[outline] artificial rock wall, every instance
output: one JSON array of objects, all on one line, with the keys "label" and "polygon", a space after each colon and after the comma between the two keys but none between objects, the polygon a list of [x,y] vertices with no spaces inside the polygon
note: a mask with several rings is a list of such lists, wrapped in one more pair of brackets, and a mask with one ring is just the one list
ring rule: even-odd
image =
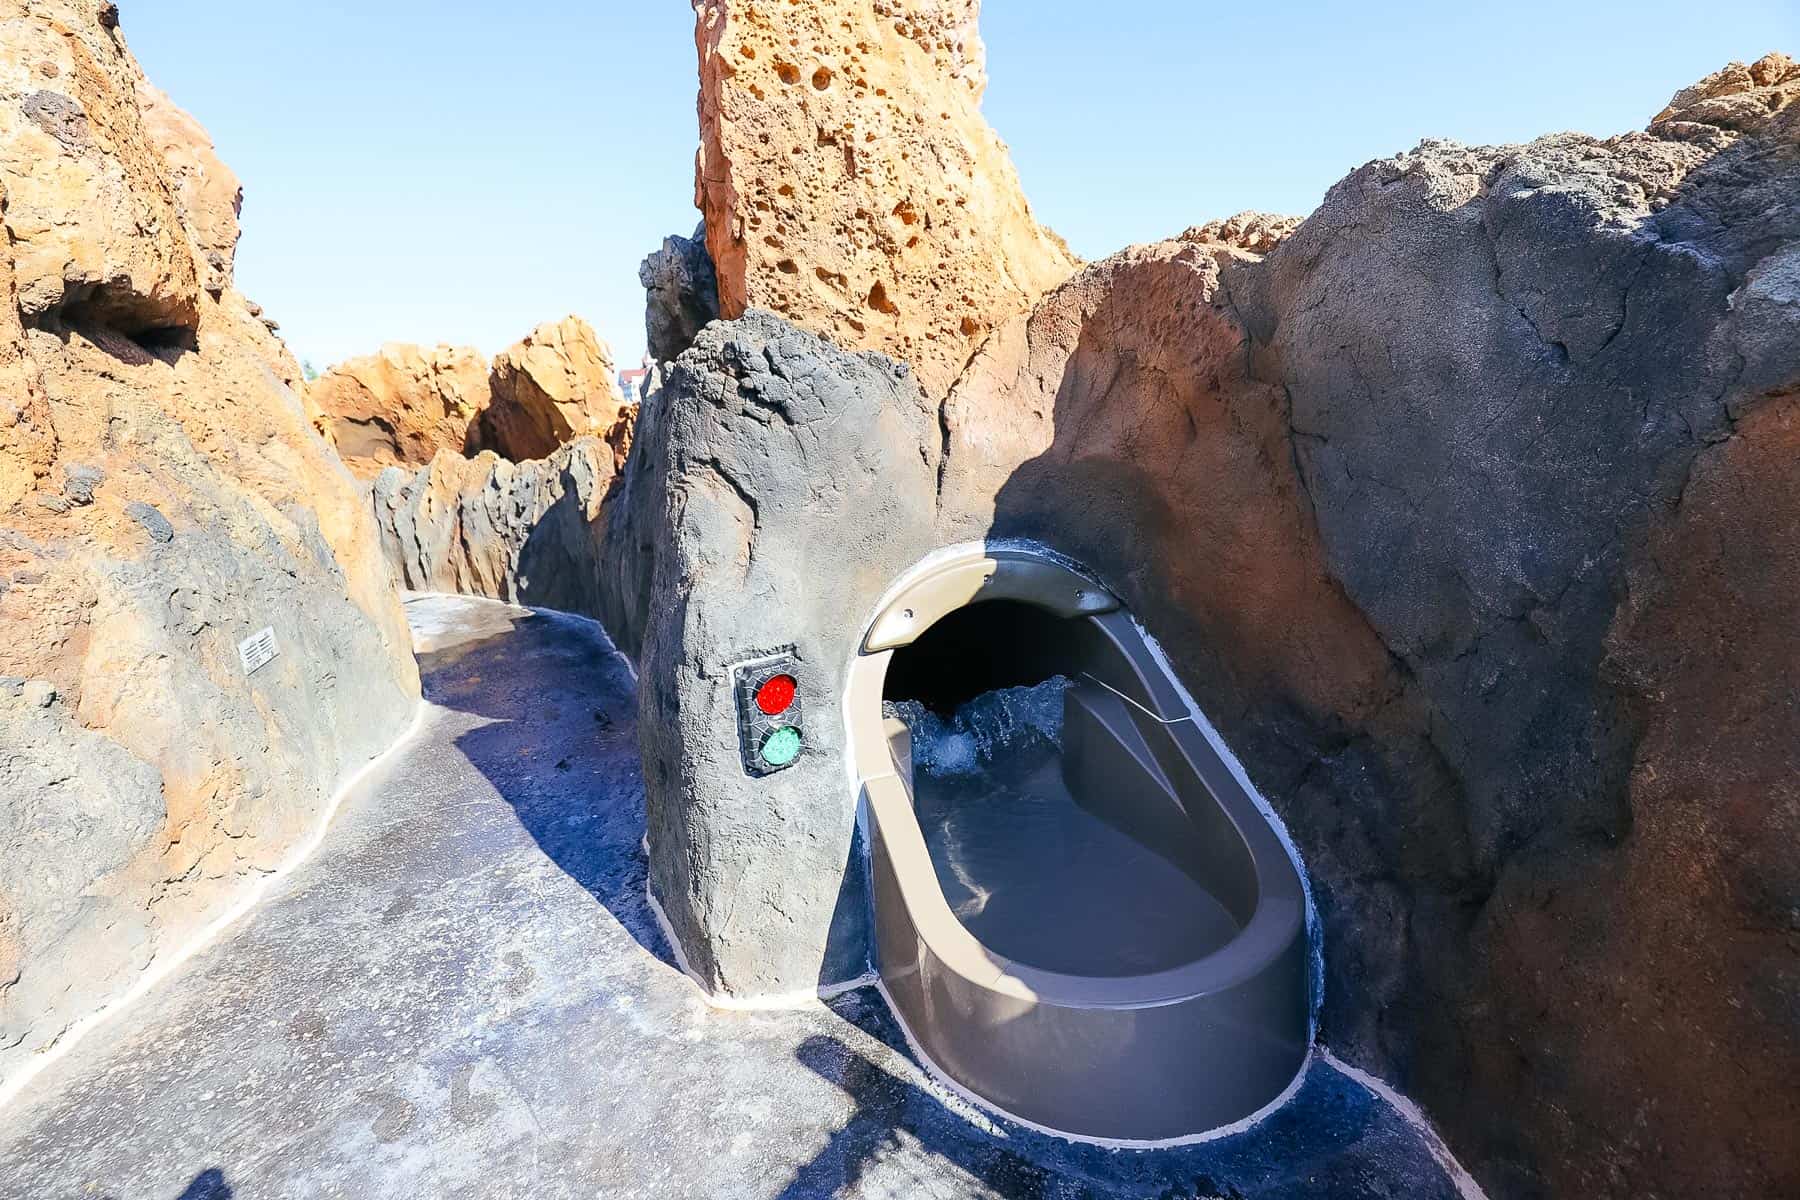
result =
[{"label": "artificial rock wall", "polygon": [[[146,82],[123,43],[116,6],[96,0],[34,0],[0,7],[0,469],[0,862],[0,1087],[73,1023],[123,991],[285,858],[312,831],[337,784],[393,742],[414,715],[419,686],[406,627],[362,495],[330,449],[309,427],[299,396],[299,367],[232,281],[239,187],[197,125]],[[249,675],[237,645],[267,627],[278,656]]]}]

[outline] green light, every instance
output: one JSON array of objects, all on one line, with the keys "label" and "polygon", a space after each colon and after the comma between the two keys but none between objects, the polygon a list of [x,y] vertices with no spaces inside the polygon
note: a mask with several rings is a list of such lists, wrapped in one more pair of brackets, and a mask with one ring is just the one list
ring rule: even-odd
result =
[{"label": "green light", "polygon": [[765,740],[761,749],[762,758],[771,766],[782,767],[792,763],[797,757],[801,749],[802,741],[798,729],[790,726],[774,730]]}]

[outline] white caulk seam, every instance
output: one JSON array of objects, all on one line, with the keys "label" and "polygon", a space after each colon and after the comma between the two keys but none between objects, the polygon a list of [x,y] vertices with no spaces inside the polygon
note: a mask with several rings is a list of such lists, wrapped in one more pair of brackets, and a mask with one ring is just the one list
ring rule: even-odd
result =
[{"label": "white caulk seam", "polygon": [[11,1078],[0,1084],[0,1109],[20,1096],[31,1081],[70,1051],[90,1032],[132,1006],[189,960],[211,945],[224,931],[257,906],[271,888],[307,862],[322,843],[341,805],[375,770],[387,763],[418,736],[430,711],[445,711],[421,699],[406,730],[389,747],[354,771],[330,797],[312,834],[272,871],[255,880],[228,909],[167,956],[159,956],[128,989],[67,1027],[50,1046],[35,1055]]},{"label": "white caulk seam", "polygon": [[1329,1065],[1357,1082],[1392,1107],[1400,1118],[1420,1134],[1433,1158],[1450,1179],[1462,1200],[1487,1200],[1485,1192],[1455,1157],[1429,1120],[1413,1101],[1377,1077],[1340,1059],[1324,1047],[1319,1047],[1319,1054]]}]

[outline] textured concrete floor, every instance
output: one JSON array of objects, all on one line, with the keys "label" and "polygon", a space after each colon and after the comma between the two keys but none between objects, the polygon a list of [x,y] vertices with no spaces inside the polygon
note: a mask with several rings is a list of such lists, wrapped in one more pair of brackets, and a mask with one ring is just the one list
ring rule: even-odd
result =
[{"label": "textured concrete floor", "polygon": [[643,901],[642,815],[630,673],[592,623],[480,601],[421,596],[409,604],[432,706],[420,736],[347,799],[319,851],[260,906],[131,1009],[96,1029],[0,1115],[0,1197],[194,1200],[324,1197],[714,1197],[741,1200],[832,1197],[1453,1197],[1456,1192],[1417,1131],[1351,1078],[1317,1062],[1292,1102],[1252,1131],[1183,1151],[1119,1152],[1081,1147],[987,1119],[930,1082],[906,1052],[878,997],[864,990],[803,1012],[716,1013],[674,967]]}]

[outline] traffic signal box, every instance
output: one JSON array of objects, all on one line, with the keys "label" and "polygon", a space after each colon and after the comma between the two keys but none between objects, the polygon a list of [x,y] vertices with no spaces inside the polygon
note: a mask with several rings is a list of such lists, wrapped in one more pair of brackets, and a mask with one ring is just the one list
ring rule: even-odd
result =
[{"label": "traffic signal box", "polygon": [[797,762],[805,747],[802,705],[798,696],[799,665],[792,652],[783,652],[737,665],[733,670],[741,755],[746,774],[759,778],[785,769]]}]

